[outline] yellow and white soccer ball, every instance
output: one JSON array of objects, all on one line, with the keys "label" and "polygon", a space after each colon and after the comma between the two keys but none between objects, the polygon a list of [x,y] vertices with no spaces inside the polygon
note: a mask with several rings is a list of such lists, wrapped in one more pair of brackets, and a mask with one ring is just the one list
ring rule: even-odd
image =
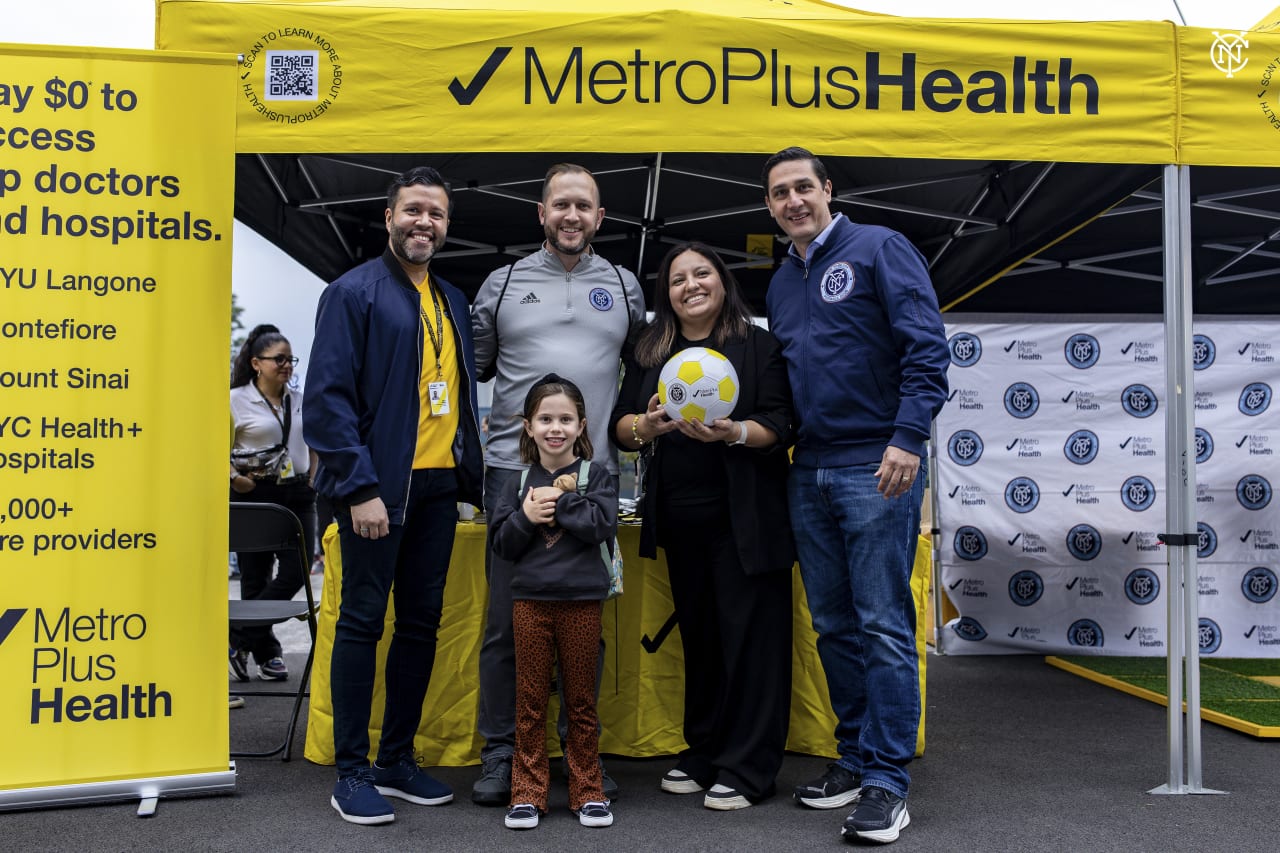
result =
[{"label": "yellow and white soccer ball", "polygon": [[664,365],[659,375],[658,390],[659,401],[672,419],[690,421],[695,419],[705,423],[729,416],[736,405],[739,393],[739,382],[735,369],[724,355],[712,349],[701,347],[690,347],[675,353]]}]

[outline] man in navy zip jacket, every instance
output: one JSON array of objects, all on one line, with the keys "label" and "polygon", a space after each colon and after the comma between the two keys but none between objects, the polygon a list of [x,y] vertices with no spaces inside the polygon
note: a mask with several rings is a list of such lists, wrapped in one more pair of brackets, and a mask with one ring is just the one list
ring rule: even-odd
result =
[{"label": "man in navy zip jacket", "polygon": [[783,344],[799,430],[787,489],[801,572],[835,715],[839,757],[822,777],[796,787],[795,798],[806,806],[826,809],[857,803],[842,827],[843,835],[880,843],[894,842],[907,824],[908,764],[914,754],[920,706],[913,598],[910,583],[923,494],[920,466],[932,420],[946,400],[949,356],[938,303],[922,256],[903,235],[883,227],[859,225],[830,210],[832,187],[823,163],[805,148],[787,148],[767,160],[763,173],[767,207],[792,243],[766,294],[770,329]]},{"label": "man in navy zip jacket", "polygon": [[[463,293],[429,271],[429,262],[444,244],[453,200],[438,171],[420,166],[395,178],[387,193],[388,250],[332,282],[320,297],[304,407],[304,438],[320,459],[314,487],[334,504],[343,566],[340,612],[336,624],[330,674],[336,764],[339,777],[330,802],[344,820],[363,825],[390,823],[395,816],[386,796],[428,806],[451,802],[452,790],[417,767],[412,747],[430,677],[457,517],[457,501],[481,504],[482,462],[476,403],[475,363],[467,301]],[[379,640],[393,586],[396,620],[385,668],[385,708],[377,759],[370,768],[368,730]]]}]

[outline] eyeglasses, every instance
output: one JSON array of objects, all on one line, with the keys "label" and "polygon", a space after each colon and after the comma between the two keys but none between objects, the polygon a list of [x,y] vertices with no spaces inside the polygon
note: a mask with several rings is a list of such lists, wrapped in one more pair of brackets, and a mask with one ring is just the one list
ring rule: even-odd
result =
[{"label": "eyeglasses", "polygon": [[273,356],[258,356],[259,360],[266,361],[272,361],[279,367],[292,366],[296,366],[300,360],[299,357],[280,354]]}]

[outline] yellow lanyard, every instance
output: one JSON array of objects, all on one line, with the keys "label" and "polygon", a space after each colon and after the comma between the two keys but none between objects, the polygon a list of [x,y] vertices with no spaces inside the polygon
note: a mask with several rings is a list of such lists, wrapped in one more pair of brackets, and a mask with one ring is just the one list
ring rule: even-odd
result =
[{"label": "yellow lanyard", "polygon": [[436,375],[439,380],[442,376],[441,356],[443,345],[443,318],[440,303],[435,294],[434,288],[428,279],[427,290],[431,297],[434,306],[437,327],[433,328],[420,300],[419,310],[424,325],[430,338],[435,356]]}]

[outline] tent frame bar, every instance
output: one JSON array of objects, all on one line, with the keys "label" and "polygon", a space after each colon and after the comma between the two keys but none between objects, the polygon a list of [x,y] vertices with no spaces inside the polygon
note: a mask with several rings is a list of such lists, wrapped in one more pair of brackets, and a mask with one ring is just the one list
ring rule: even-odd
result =
[{"label": "tent frame bar", "polygon": [[1198,536],[1195,501],[1196,483],[1194,448],[1194,373],[1191,362],[1192,346],[1192,281],[1190,167],[1169,165],[1163,168],[1163,214],[1166,384],[1165,451],[1166,469],[1167,593],[1168,781],[1148,792],[1152,794],[1220,794],[1225,792],[1205,788],[1202,781],[1197,548]]}]

